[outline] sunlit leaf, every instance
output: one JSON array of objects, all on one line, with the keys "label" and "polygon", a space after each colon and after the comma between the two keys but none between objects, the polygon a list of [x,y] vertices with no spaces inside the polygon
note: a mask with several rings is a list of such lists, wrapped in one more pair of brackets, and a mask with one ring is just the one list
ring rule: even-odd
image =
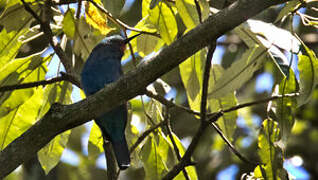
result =
[{"label": "sunlit leaf", "polygon": [[[71,130],[62,133],[58,135],[52,140],[43,148],[38,152],[38,158],[41,165],[46,174],[48,174],[58,163],[66,146]],[[42,114],[40,110],[40,115],[44,115],[52,104],[58,102],[58,103],[67,104],[71,102],[71,97],[72,87],[70,83],[68,82],[60,82],[62,83],[57,83],[53,85],[48,86],[45,90],[45,94],[48,99],[44,98],[43,99],[44,102],[42,108]]]},{"label": "sunlit leaf", "polygon": [[195,54],[179,65],[179,69],[181,78],[185,88],[187,95],[189,104],[191,108],[191,109],[199,111],[200,110],[201,96],[202,77],[203,75],[203,64],[205,57],[206,50],[201,50]]},{"label": "sunlit leaf", "polygon": [[70,38],[74,38],[75,33],[76,29],[75,31],[76,26],[74,17],[75,11],[75,10],[71,8],[69,9],[68,9],[64,16],[63,21],[63,30],[66,35]]},{"label": "sunlit leaf", "polygon": [[[8,145],[12,141],[19,136],[31,126],[37,119],[39,111],[42,105],[43,99],[43,90],[41,86],[36,88],[31,88],[27,90],[17,90],[12,93],[8,92],[1,97],[1,101],[0,114],[1,115],[0,128],[3,131],[0,131],[0,149],[2,149]],[[46,71],[46,67],[41,63],[45,62],[42,57],[36,56],[28,56],[29,62],[27,63],[15,72],[14,71],[15,76],[10,76],[17,80],[20,79],[20,82],[25,82],[36,81],[44,79]],[[16,80],[16,84],[20,83]]]},{"label": "sunlit leaf", "polygon": [[172,9],[171,9],[163,2],[162,1],[156,6],[152,9],[149,9],[149,6],[150,0],[144,0],[142,4],[142,14],[143,18],[148,17],[150,21],[158,30],[162,38],[165,42],[165,43],[170,44],[175,38],[177,34],[177,23]]},{"label": "sunlit leaf", "polygon": [[188,29],[192,29],[193,28],[197,25],[199,24],[199,19],[195,4],[196,3],[192,0],[177,0],[176,3],[176,5],[178,12],[180,15],[184,24],[185,24]]},{"label": "sunlit leaf", "polygon": [[[85,9],[86,15],[86,19],[87,23],[91,25],[95,28],[99,30],[101,33],[101,34],[105,35],[109,33],[109,32],[113,30],[113,29],[107,26],[107,16],[98,10],[92,3],[86,3]],[[121,0],[120,2],[122,2]]]},{"label": "sunlit leaf", "polygon": [[[4,12],[1,15],[0,20],[0,24],[4,26],[4,27],[8,32],[15,31],[21,31],[22,29],[29,28],[32,21],[33,20],[34,20],[32,16],[26,11],[25,10],[23,5],[21,4],[17,4],[17,5],[6,8]],[[34,12],[38,13],[40,10],[39,6],[31,6]],[[14,18],[14,22],[13,20]]]},{"label": "sunlit leaf", "polygon": [[42,167],[45,173],[48,174],[50,171],[52,169],[57,165],[60,159],[68,141],[69,136],[71,132],[71,130],[69,130],[65,132],[60,134],[57,136],[48,144],[38,152],[38,157]]},{"label": "sunlit leaf", "polygon": [[93,125],[91,129],[88,144],[88,152],[89,158],[94,159],[95,159],[104,151],[103,147],[103,143],[104,143],[102,134],[100,129],[96,123],[94,122],[93,121]]},{"label": "sunlit leaf", "polygon": [[141,159],[144,164],[145,175],[145,179],[152,179],[154,180],[161,179],[161,178],[164,174],[168,172],[168,169],[165,164],[163,159],[162,158],[159,153],[159,147],[156,141],[152,135],[149,135],[140,153]]},{"label": "sunlit leaf", "polygon": [[247,81],[253,76],[253,73],[262,67],[263,63],[266,59],[266,52],[263,48],[256,46],[256,47],[248,49],[242,56],[239,60],[237,60],[227,69],[226,69],[221,78],[218,79],[215,84],[213,88],[209,90],[209,95],[208,93],[209,98],[218,98],[223,97],[229,93],[234,91],[238,89]]},{"label": "sunlit leaf", "polygon": [[[46,73],[46,67],[43,63],[47,61],[51,60],[52,56],[49,56],[45,58],[40,57],[41,52],[24,58],[16,59],[7,64],[1,69],[0,78],[0,82],[1,86],[12,85],[33,81],[42,80],[44,79],[44,75],[38,76],[35,75],[36,72],[41,73]],[[16,91],[2,93],[0,97],[0,105],[1,103],[0,112],[0,118],[16,108],[17,108],[33,95],[34,91],[33,87],[27,89],[15,90]],[[39,71],[39,68],[43,69],[43,71]]]},{"label": "sunlit leaf", "polygon": [[283,166],[282,151],[276,144],[280,139],[280,131],[276,122],[270,119],[266,119],[262,124],[262,128],[258,137],[258,145],[259,149],[258,153],[263,164],[260,168],[262,175],[265,179],[276,179],[279,177],[283,170]]},{"label": "sunlit leaf", "polygon": [[318,60],[314,52],[304,45],[303,45],[305,52],[301,54],[298,55],[298,64],[299,76],[300,82],[299,80],[300,91],[300,95],[297,99],[297,102],[298,106],[302,105],[308,102],[311,98],[313,92],[318,82]]},{"label": "sunlit leaf", "polygon": [[18,52],[18,51],[22,44],[20,40],[19,42],[19,35],[20,37],[21,33],[15,31],[11,31],[9,34],[5,29],[3,29],[0,34],[0,67],[2,67],[10,61],[14,59]]},{"label": "sunlit leaf", "polygon": [[[172,137],[173,135],[174,140],[179,151],[181,158],[184,155],[185,151],[185,149],[182,144],[179,138],[172,132]],[[198,179],[196,170],[194,166],[189,166],[184,169],[187,171],[187,172],[191,180],[192,179]],[[175,178],[175,180],[180,180],[178,179],[183,180],[184,178],[184,177],[183,173],[179,173]],[[171,139],[170,141],[170,137],[169,140],[171,143],[172,145]]]},{"label": "sunlit leaf", "polygon": [[249,20],[244,23],[236,28],[235,27],[235,31],[250,49],[256,45],[263,49],[266,53],[271,58],[283,75],[288,76],[288,67],[289,61],[284,53],[281,49],[294,53],[298,53],[301,42],[296,38],[293,34],[286,30],[277,27],[270,23],[266,23],[262,21],[256,20]]}]

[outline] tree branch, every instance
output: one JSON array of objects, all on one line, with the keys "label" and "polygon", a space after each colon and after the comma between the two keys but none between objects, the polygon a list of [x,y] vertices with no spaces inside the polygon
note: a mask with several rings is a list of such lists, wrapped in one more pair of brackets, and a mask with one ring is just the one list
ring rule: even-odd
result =
[{"label": "tree branch", "polygon": [[39,86],[44,86],[50,84],[51,84],[62,81],[67,81],[72,83],[78,86],[79,87],[81,87],[80,83],[75,80],[74,77],[65,73],[61,72],[61,75],[63,76],[53,78],[46,80],[44,80],[33,82],[19,84],[4,86],[0,87],[0,92],[10,91],[15,90],[22,89],[31,88]]},{"label": "tree branch", "polygon": [[43,147],[58,134],[82,124],[101,115],[102,114],[138,95],[142,94],[147,86],[159,77],[173,69],[179,64],[199,50],[206,46],[212,41],[243,22],[249,18],[259,13],[272,5],[285,2],[288,0],[245,0],[243,1],[238,1],[216,14],[208,18],[208,19],[168,46],[164,48],[157,54],[146,61],[133,70],[129,72],[117,81],[108,85],[100,91],[84,100],[70,105],[65,105],[53,104],[48,112],[36,123],[20,136],[13,141],[0,152],[0,164],[5,164],[5,166],[0,166],[0,179],[6,176],[21,164],[31,158]]}]

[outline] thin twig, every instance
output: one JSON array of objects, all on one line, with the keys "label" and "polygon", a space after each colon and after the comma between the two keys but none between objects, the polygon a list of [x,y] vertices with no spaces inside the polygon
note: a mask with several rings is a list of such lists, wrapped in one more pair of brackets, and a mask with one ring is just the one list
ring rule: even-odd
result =
[{"label": "thin twig", "polygon": [[[177,146],[172,133],[171,124],[170,118],[169,109],[170,108],[166,107],[166,113],[164,115],[165,118],[164,118],[167,122],[166,121],[166,126],[168,134],[169,137],[171,141],[176,155],[179,162],[181,159],[181,157],[179,149]],[[185,168],[182,171],[184,176],[186,180],[190,180],[190,178]]]},{"label": "thin twig", "polygon": [[54,42],[54,36],[51,28],[50,27],[49,23],[46,23],[41,20],[41,19],[32,9],[24,0],[21,0],[22,4],[23,3],[25,10],[31,14],[38,22],[40,25],[42,30],[46,35],[46,36],[48,39],[50,44],[60,59],[60,60],[63,64],[66,70],[66,72],[73,75],[74,74],[76,74],[72,72],[74,71],[72,67],[71,60],[70,60],[62,49],[57,42]]},{"label": "thin twig", "polygon": [[132,27],[129,26],[118,19],[114,18],[111,14],[110,12],[109,12],[101,6],[94,1],[92,0],[86,0],[89,1],[91,3],[105,14],[109,20],[110,20],[114,23],[118,25],[124,29],[127,29],[132,31],[139,32],[145,34],[154,35],[152,36],[160,37],[160,35],[155,32],[149,32],[145,31]]},{"label": "thin twig", "polygon": [[138,146],[147,136],[158,128],[162,126],[167,122],[165,121],[161,121],[161,122],[150,128],[144,132],[143,133],[131,147],[130,150],[130,155]]},{"label": "thin twig", "polygon": [[292,94],[276,95],[274,95],[270,97],[259,100],[246,103],[245,103],[238,105],[232,107],[224,110],[222,111],[225,113],[231,112],[236,110],[250,106],[259,104],[266,103],[270,101],[285,97],[294,97],[299,96],[299,93],[292,93]]},{"label": "thin twig", "polygon": [[80,17],[80,15],[82,7],[82,0],[78,0],[78,4],[77,8],[76,17],[78,20]]},{"label": "thin twig", "polygon": [[73,84],[77,83],[75,84],[80,87],[80,83],[79,85],[78,82],[74,82],[74,77],[70,75],[65,73],[61,73],[62,75],[63,76],[52,78],[53,79],[44,80],[33,82],[19,84],[4,86],[0,87],[0,92],[10,91],[15,90],[22,89],[31,88],[39,86],[44,86],[50,84],[57,83],[55,82],[68,81],[73,83]]},{"label": "thin twig", "polygon": [[228,146],[233,153],[241,160],[246,163],[250,164],[255,165],[255,166],[259,164],[260,163],[256,163],[250,160],[240,153],[234,146],[226,137],[218,126],[213,122],[210,123],[210,124],[216,131]]},{"label": "thin twig", "polygon": [[198,0],[194,0],[197,12],[200,24],[202,23],[202,16],[201,9],[199,3],[199,1]]}]

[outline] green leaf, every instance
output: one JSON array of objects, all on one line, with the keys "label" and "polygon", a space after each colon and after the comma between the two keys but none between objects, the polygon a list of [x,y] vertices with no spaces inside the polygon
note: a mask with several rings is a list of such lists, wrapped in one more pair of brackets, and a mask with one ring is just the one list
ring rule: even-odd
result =
[{"label": "green leaf", "polygon": [[198,14],[196,8],[195,2],[192,0],[177,0],[176,3],[176,5],[178,12],[180,15],[183,22],[189,30],[193,28],[197,25],[199,24],[199,19]]},{"label": "green leaf", "polygon": [[91,159],[97,159],[98,156],[104,151],[103,147],[103,143],[104,143],[102,134],[100,129],[96,123],[94,122],[93,121],[93,125],[91,129],[88,144],[88,157]]},{"label": "green leaf", "polygon": [[149,179],[158,180],[166,173],[168,172],[168,168],[167,168],[165,163],[159,152],[160,147],[158,145],[153,135],[149,135],[140,153],[141,159],[144,164],[145,175],[146,175],[145,179]]},{"label": "green leaf", "polygon": [[[217,123],[223,132],[230,141],[232,141],[232,137],[236,128],[236,120],[238,115],[236,110],[232,112],[226,113],[217,121]],[[235,96],[233,90],[233,92],[229,92],[229,93],[222,97],[216,98],[218,99],[210,98],[208,99],[209,107],[211,111],[211,112],[215,112],[221,109],[224,109],[232,107],[238,104]],[[218,65],[213,65],[213,66],[210,73],[209,85],[209,89],[213,89],[214,86],[216,81],[223,76],[224,71],[222,67]]]},{"label": "green leaf", "polygon": [[285,8],[282,8],[275,21],[276,22],[277,22],[282,19],[283,19],[290,13],[297,9],[301,4],[302,3],[298,0],[294,0],[287,2],[285,6],[283,7]]},{"label": "green leaf", "polygon": [[[31,88],[27,90],[15,90],[13,94],[7,93],[1,97],[2,103],[1,101],[0,116],[1,114],[0,129],[3,131],[0,131],[0,149],[4,148],[16,138],[28,129],[36,121],[38,117],[38,113],[42,105],[43,99],[43,90],[41,86],[36,88]],[[18,77],[23,79],[23,82],[37,81],[43,79],[45,75],[46,71],[46,67],[40,64],[44,63],[43,58],[32,58],[31,56],[30,60],[40,60],[38,65],[35,69],[29,67],[33,61],[30,61],[29,66],[23,66],[26,68],[21,72],[18,70],[14,73],[22,73]],[[4,100],[2,97],[6,96]],[[19,99],[22,98],[22,100]]]},{"label": "green leaf", "polygon": [[254,72],[258,70],[258,69],[262,67],[263,63],[266,59],[266,51],[262,48],[258,46],[253,47],[255,48],[251,48],[246,51],[239,60],[237,60],[227,69],[225,71],[222,76],[216,82],[214,86],[209,92],[208,97],[211,98],[218,98],[223,97],[229,93],[234,91],[238,89],[247,81],[252,78]]},{"label": "green leaf", "polygon": [[302,54],[298,54],[298,64],[299,76],[300,82],[299,80],[300,91],[300,95],[297,99],[297,103],[299,107],[300,106],[307,103],[311,98],[316,86],[318,82],[318,60],[314,52],[308,48],[308,47],[303,44],[304,50],[306,51]]},{"label": "green leaf", "polygon": [[[176,144],[179,150],[179,152],[182,158],[183,154],[184,156],[185,150],[185,149],[180,140],[176,135],[172,132],[173,137]],[[191,179],[196,180],[194,179],[198,179],[196,170],[194,166],[189,166],[185,168],[190,178]],[[183,180],[184,178],[184,177],[183,173],[179,173],[175,178],[175,180],[180,180],[178,179]],[[169,137],[169,141],[173,149],[172,143]]]},{"label": "green leaf", "polygon": [[[52,140],[43,148],[38,152],[38,158],[41,165],[46,174],[48,174],[58,163],[66,146],[71,130],[68,130],[58,135]],[[43,100],[46,100],[42,107],[41,111],[40,111],[39,115],[44,115],[53,103],[58,102],[58,103],[67,104],[71,102],[71,98],[72,86],[69,82],[62,82],[51,85],[50,85],[45,88],[45,93],[44,93],[48,99],[43,98]]]},{"label": "green leaf", "polygon": [[147,114],[151,117],[151,121],[153,121],[150,123],[155,124],[161,122],[163,120],[162,113],[162,104],[159,102],[153,99],[151,99],[146,110]]},{"label": "green leaf", "polygon": [[20,40],[17,38],[19,38],[22,32],[20,33],[15,31],[11,31],[9,34],[5,29],[3,29],[0,34],[0,67],[1,67],[5,66],[8,62],[14,59],[18,52],[18,51],[22,44]]},{"label": "green leaf", "polygon": [[277,27],[270,23],[266,23],[261,21],[255,20],[249,20],[236,28],[235,27],[235,31],[250,49],[256,45],[263,49],[266,53],[273,61],[278,68],[282,73],[283,75],[288,76],[288,66],[289,62],[286,56],[280,49],[283,49],[294,53],[298,53],[300,45],[301,44],[297,38],[290,32],[283,29]]},{"label": "green leaf", "polygon": [[[44,74],[46,71],[46,67],[43,63],[51,59],[53,57],[49,56],[44,58],[40,57],[40,53],[24,58],[16,59],[10,62],[3,67],[0,72],[0,86],[13,85],[23,83],[36,81],[44,79]],[[27,89],[15,90],[15,91],[3,93],[0,97],[0,105],[1,103],[0,112],[0,118],[16,108],[17,108],[33,95],[34,91],[34,88],[29,88]],[[40,73],[37,77],[35,73]]]},{"label": "green leaf", "polygon": [[42,167],[46,174],[48,174],[50,171],[52,169],[57,165],[60,159],[68,141],[69,136],[71,132],[71,130],[69,130],[67,131],[62,133],[57,136],[48,144],[38,152],[38,155],[39,161]]},{"label": "green leaf", "polygon": [[121,0],[117,1],[119,0],[113,1],[115,0],[104,0],[102,1],[105,8],[109,12],[114,16],[112,17],[119,18],[119,16],[123,13],[122,10],[124,6],[125,2],[126,1]]},{"label": "green leaf", "polygon": [[150,22],[157,28],[163,40],[169,45],[175,38],[177,34],[177,23],[172,9],[162,1],[156,6],[152,9],[149,9],[150,1],[151,0],[144,0],[142,4],[142,17],[144,18],[148,17]]},{"label": "green leaf", "polygon": [[74,44],[73,49],[75,54],[82,57],[82,59],[87,59],[92,49],[97,45],[100,40],[104,38],[104,36],[99,33],[99,31],[93,29],[87,24],[85,19],[83,18],[85,17],[81,17],[81,19],[75,21],[75,27]]},{"label": "green leaf", "polygon": [[75,30],[76,26],[74,17],[75,11],[74,9],[70,8],[69,8],[65,14],[62,22],[64,34],[65,33],[69,38],[73,39],[75,35]]},{"label": "green leaf", "polygon": [[[273,111],[277,113],[275,113],[278,121],[280,130],[282,135],[282,139],[285,144],[290,133],[295,121],[295,117],[294,116],[297,105],[296,98],[286,97],[279,99],[273,105],[275,106],[276,103],[277,109]],[[289,77],[285,77],[281,82],[279,86],[279,94],[283,94],[294,93],[297,91],[297,82],[294,74],[292,70],[290,70]]]},{"label": "green leaf", "polygon": [[281,149],[275,144],[280,140],[280,131],[276,122],[270,119],[266,119],[262,124],[262,128],[258,137],[258,145],[259,149],[258,153],[263,164],[263,165],[260,166],[261,173],[262,171],[262,176],[266,179],[279,179],[279,176],[283,170],[283,161],[282,157],[283,157]]},{"label": "green leaf", "polygon": [[[16,4],[18,5],[11,6],[5,9],[0,18],[0,24],[3,25],[7,32],[16,31],[21,31],[25,30],[29,28],[31,23],[34,19],[33,16],[29,15],[31,14],[27,12],[22,4]],[[35,5],[37,6],[31,6],[34,12],[38,13],[40,10],[39,6]]]},{"label": "green leaf", "polygon": [[187,95],[190,108],[197,111],[200,111],[201,95],[202,78],[203,74],[203,69],[204,64],[203,63],[205,58],[206,50],[201,50],[195,54],[179,65],[179,69],[181,78],[185,88]]}]

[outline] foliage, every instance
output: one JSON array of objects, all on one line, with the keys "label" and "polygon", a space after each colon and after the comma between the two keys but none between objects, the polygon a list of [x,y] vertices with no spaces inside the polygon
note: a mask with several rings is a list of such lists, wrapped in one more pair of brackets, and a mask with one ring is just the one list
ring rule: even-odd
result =
[{"label": "foliage", "polygon": [[[284,179],[290,176],[283,164],[296,155],[300,155],[306,162],[305,168],[315,177],[318,171],[311,168],[317,159],[307,154],[316,153],[315,148],[305,149],[303,142],[318,144],[316,126],[318,102],[318,75],[317,42],[307,45],[308,36],[317,33],[317,17],[313,16],[312,2],[293,0],[280,7],[272,7],[270,12],[265,12],[254,20],[248,20],[223,36],[219,42],[212,61],[207,97],[208,114],[236,107],[247,102],[255,102],[243,108],[237,108],[224,113],[215,123],[223,137],[209,129],[201,139],[192,158],[198,165],[186,167],[174,179],[184,179],[187,173],[190,179],[211,179],[224,168],[231,164],[237,165],[240,170],[239,176],[255,179]],[[129,36],[137,34],[136,30],[143,31],[141,36],[130,42],[131,48],[125,51],[123,65],[125,72],[135,68],[137,63],[144,63],[148,58],[169,45],[208,18],[213,2],[186,0],[149,0],[128,2],[111,0],[94,1],[99,7],[88,1],[82,1],[82,6],[61,6],[53,3],[55,10],[45,8],[47,1],[25,1],[44,23],[48,23],[55,38],[51,41],[61,47],[72,62],[74,71],[78,75],[90,52],[103,37],[129,30]],[[2,150],[42,118],[54,103],[71,104],[75,102],[71,95],[81,98],[79,94],[75,95],[76,88],[68,81],[57,82],[53,84],[9,91],[1,91],[1,87],[24,84],[49,79],[64,71],[63,64],[49,42],[49,35],[40,27],[39,23],[25,8],[22,1],[1,1],[0,6],[0,140],[0,150]],[[155,94],[167,97],[173,96],[176,104],[189,108],[193,114],[163,104],[153,98],[137,97],[130,101],[130,115],[126,131],[129,146],[132,147],[143,133],[170,117],[172,133],[164,123],[146,136],[131,154],[133,166],[124,173],[120,173],[120,177],[131,179],[162,179],[179,161],[177,153],[182,157],[188,148],[188,144],[196,133],[200,117],[194,113],[200,111],[202,99],[202,88],[207,49],[203,48],[180,64],[178,68],[165,74],[160,80],[147,87]],[[95,123],[93,125],[62,132],[36,154],[45,174],[63,179],[104,179],[105,173],[96,167],[96,163],[103,153],[101,133]],[[256,79],[264,72],[270,73],[274,81],[267,93],[254,91]],[[73,150],[80,161],[75,165],[69,165],[60,160],[65,148]],[[247,165],[226,149],[230,142],[237,150],[254,162]],[[260,103],[263,98],[274,96],[279,98],[265,100],[262,105],[252,106]],[[298,25],[294,25],[296,20],[297,15],[303,21]],[[9,179],[17,176],[15,172],[7,177]],[[275,15],[266,20],[272,11]],[[261,119],[261,123],[255,123],[256,119]],[[131,56],[131,51],[135,52],[135,57]],[[88,154],[81,152],[87,148]],[[299,11],[303,6],[305,11]],[[59,171],[52,171],[55,167]]]}]

